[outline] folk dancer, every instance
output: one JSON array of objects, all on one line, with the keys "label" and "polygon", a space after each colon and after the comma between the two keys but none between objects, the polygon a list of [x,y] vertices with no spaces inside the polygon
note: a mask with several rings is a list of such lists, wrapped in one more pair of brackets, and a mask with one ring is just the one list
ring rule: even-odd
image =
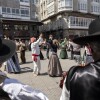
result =
[{"label": "folk dancer", "polygon": [[31,40],[31,44],[32,58],[34,67],[33,70],[34,76],[36,76],[40,74],[41,65],[40,62],[40,51],[39,44],[42,40],[43,42],[42,36],[41,34],[39,38],[36,42],[36,38],[32,37]]}]

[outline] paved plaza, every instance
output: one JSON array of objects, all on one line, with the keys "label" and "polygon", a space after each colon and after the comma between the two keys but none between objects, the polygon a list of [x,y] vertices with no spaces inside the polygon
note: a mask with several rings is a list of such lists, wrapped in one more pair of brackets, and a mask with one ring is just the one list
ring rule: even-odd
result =
[{"label": "paved plaza", "polygon": [[[9,77],[15,78],[19,80],[23,83],[27,84],[31,86],[35,89],[38,89],[45,93],[49,99],[50,100],[59,100],[61,93],[61,89],[59,88],[59,84],[61,77],[49,77],[47,73],[48,67],[48,59],[46,59],[46,51],[42,51],[44,55],[45,59],[46,60],[41,60],[41,75],[34,77],[36,76],[33,76],[32,70],[33,66],[31,57],[31,53],[30,51],[26,51],[26,59],[27,63],[25,64],[20,65],[21,67],[21,73],[19,74],[8,74]],[[61,64],[63,71],[67,71],[70,67],[76,64],[74,60],[64,59],[60,59]],[[58,54],[59,56],[59,52],[58,50]],[[18,52],[18,58],[19,56],[19,54]],[[20,62],[20,58],[19,58],[19,62]]]}]

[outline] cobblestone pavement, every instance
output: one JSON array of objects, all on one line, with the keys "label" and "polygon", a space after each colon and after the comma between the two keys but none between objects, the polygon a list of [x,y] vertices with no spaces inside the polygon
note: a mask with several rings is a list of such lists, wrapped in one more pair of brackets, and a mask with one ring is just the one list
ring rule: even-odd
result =
[{"label": "cobblestone pavement", "polygon": [[[8,74],[9,77],[15,78],[19,80],[23,83],[27,84],[31,86],[35,89],[38,89],[45,93],[49,99],[50,100],[59,100],[61,93],[61,89],[59,88],[59,84],[61,77],[49,77],[47,73],[48,65],[48,59],[42,60],[41,61],[41,75],[34,77],[32,71],[33,66],[31,57],[31,53],[30,51],[26,51],[26,59],[27,63],[25,64],[20,65],[21,67],[21,73],[19,74]],[[76,64],[74,60],[64,59],[60,59],[61,64],[63,71],[67,71],[70,67]],[[44,55],[45,59],[46,58],[45,53],[47,52],[43,51],[42,51]],[[18,52],[18,56],[19,58],[19,54]],[[59,56],[59,51],[58,54]],[[20,63],[20,60],[19,61]]]}]

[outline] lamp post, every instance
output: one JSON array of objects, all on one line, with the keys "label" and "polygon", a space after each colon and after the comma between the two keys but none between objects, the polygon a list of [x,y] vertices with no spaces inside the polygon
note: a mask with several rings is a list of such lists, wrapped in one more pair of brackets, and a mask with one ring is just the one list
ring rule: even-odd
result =
[{"label": "lamp post", "polygon": [[3,37],[3,32],[2,21],[2,15],[0,15],[0,37]]}]

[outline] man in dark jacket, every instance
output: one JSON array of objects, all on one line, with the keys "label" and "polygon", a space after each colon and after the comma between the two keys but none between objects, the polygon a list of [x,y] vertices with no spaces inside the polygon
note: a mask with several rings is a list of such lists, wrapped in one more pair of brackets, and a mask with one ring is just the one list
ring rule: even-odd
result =
[{"label": "man in dark jacket", "polygon": [[60,100],[100,100],[100,19],[96,19],[94,20],[90,23],[88,33],[90,35],[76,38],[72,41],[80,45],[83,45],[88,44],[90,46],[93,58],[94,58],[94,62],[92,62],[85,66],[86,67],[76,66],[72,67],[68,72],[68,74],[66,78],[65,79],[63,88],[62,93]]}]

